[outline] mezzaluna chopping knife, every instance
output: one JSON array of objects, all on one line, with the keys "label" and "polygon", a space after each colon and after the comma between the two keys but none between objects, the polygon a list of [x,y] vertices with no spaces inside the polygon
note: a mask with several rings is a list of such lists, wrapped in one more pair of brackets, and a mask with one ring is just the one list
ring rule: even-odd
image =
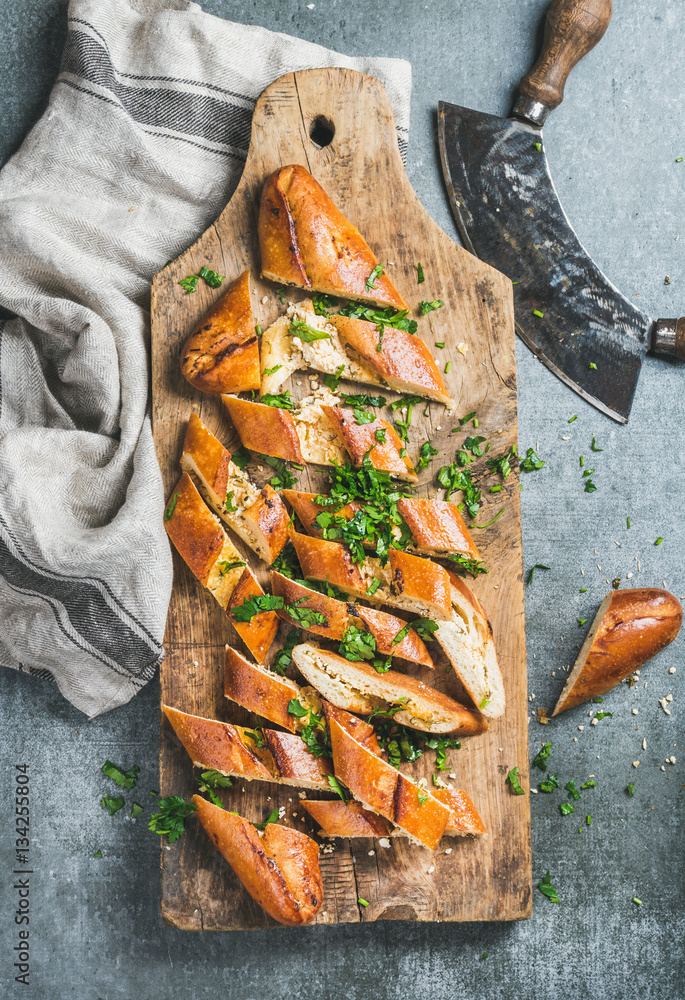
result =
[{"label": "mezzaluna chopping knife", "polygon": [[520,95],[508,120],[441,102],[439,108],[438,131],[444,177],[458,228],[467,249],[511,278],[514,283],[516,330],[525,343],[552,372],[603,413],[624,424],[628,419],[643,357],[648,350],[685,359],[685,319],[655,321],[643,313],[615,288],[592,261],[575,234],[561,206],[548,168],[541,130],[549,112],[561,103],[569,71],[601,40],[612,15],[612,0],[553,0],[547,15],[543,47],[535,67],[520,80]]}]

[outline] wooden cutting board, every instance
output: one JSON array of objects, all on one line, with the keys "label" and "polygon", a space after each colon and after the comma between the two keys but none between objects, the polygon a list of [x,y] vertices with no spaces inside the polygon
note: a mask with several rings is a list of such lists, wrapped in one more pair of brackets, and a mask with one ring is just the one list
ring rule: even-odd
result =
[{"label": "wooden cutting board", "polygon": [[[445,380],[458,405],[452,416],[439,404],[415,407],[409,453],[415,462],[421,442],[429,438],[440,452],[420,478],[419,495],[436,494],[435,475],[441,465],[451,462],[469,429],[451,434],[458,417],[477,410],[480,433],[491,442],[491,455],[499,456],[518,442],[512,289],[509,280],[453,243],[420,206],[401,162],[390,103],[379,81],[346,69],[321,69],[285,75],[266,88],[255,108],[249,154],[239,186],[221,216],[189,250],[154,277],[152,293],[152,386],[154,437],[167,495],[179,477],[179,459],[187,418],[192,408],[231,451],[239,443],[219,398],[197,392],[179,374],[179,350],[193,325],[221,293],[200,281],[196,293],[187,296],[177,281],[206,265],[226,276],[226,284],[248,267],[252,276],[252,303],[256,320],[265,328],[284,310],[273,285],[259,280],[257,213],[262,182],[275,168],[295,162],[306,167],[366,238],[415,316],[419,300],[443,299],[445,307],[419,320],[419,334],[430,346],[444,340],[445,349],[434,349],[442,367],[452,362]],[[436,853],[397,838],[388,849],[368,840],[335,840],[335,850],[320,857],[326,895],[318,924],[393,919],[424,921],[504,920],[527,918],[531,911],[531,858],[529,797],[513,795],[505,780],[508,769],[517,764],[526,787],[528,767],[526,660],[518,474],[512,472],[500,493],[488,493],[497,478],[488,475],[478,522],[486,523],[505,505],[494,526],[473,532],[490,572],[473,584],[492,621],[507,692],[507,712],[482,736],[463,741],[463,749],[448,752],[455,785],[470,793],[489,832],[483,839],[444,838]],[[184,711],[241,724],[255,719],[223,697],[224,643],[242,648],[220,608],[174,552],[174,582],[165,639],[166,657],[160,669],[162,701]],[[251,899],[195,821],[190,820],[185,837],[161,851],[162,914],[166,922],[184,929],[245,929],[275,925]],[[267,783],[238,781],[223,796],[227,806],[254,821],[263,821],[275,805],[284,806],[288,823],[312,833],[315,827],[298,806],[298,790]],[[195,784],[191,762],[164,719],[161,728],[161,794],[192,795]],[[325,492],[326,472],[309,466],[299,476],[300,489]],[[436,651],[433,684],[455,693],[454,674]],[[432,779],[434,755],[430,750],[406,772]],[[307,379],[302,372],[289,387],[296,398],[308,393]],[[260,486],[272,472],[255,461],[248,468]],[[418,285],[416,263],[422,262],[426,282]],[[259,574],[265,583],[269,574],[262,564]]]}]

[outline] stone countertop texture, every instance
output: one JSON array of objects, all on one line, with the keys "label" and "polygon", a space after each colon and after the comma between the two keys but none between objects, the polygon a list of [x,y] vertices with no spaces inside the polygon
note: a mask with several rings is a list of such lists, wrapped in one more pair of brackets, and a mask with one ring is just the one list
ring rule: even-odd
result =
[{"label": "stone countertop texture", "polygon": [[[683,636],[642,670],[639,684],[619,686],[601,706],[614,714],[593,726],[582,707],[541,727],[533,717],[536,705],[552,707],[584,633],[576,619],[592,618],[613,577],[625,586],[660,585],[684,596],[682,498],[685,491],[685,366],[648,358],[643,368],[629,426],[622,427],[603,417],[559,382],[518,342],[520,447],[538,447],[545,469],[522,478],[524,565],[545,564],[526,591],[531,757],[544,739],[554,741],[551,770],[579,785],[594,774],[597,787],[584,792],[574,815],[560,816],[561,795],[532,795],[534,884],[549,870],[562,902],[555,906],[534,889],[534,916],[520,924],[424,925],[393,923],[227,934],[188,934],[163,926],[159,912],[159,839],[123,812],[110,819],[98,802],[113,787],[98,770],[106,757],[126,767],[142,764],[137,799],[145,803],[158,781],[158,686],[153,682],[131,704],[88,723],[49,685],[11,670],[0,671],[0,979],[3,997],[25,996],[42,1000],[126,1000],[287,997],[291,1000],[383,1000],[404,996],[419,1000],[555,1000],[562,996],[600,1000],[676,1000],[685,996],[683,949],[685,926],[682,813],[685,776]],[[563,103],[545,128],[546,149],[560,198],[583,244],[612,281],[653,317],[685,314],[685,161],[681,62],[685,33],[681,3],[621,0],[604,41],[573,71]],[[316,0],[312,11],[304,0],[204,0],[204,10],[232,20],[262,24],[353,54],[401,56],[412,62],[414,82],[408,172],[421,201],[446,232],[456,235],[440,176],[435,136],[438,99],[508,115],[516,83],[536,54],[547,0],[388,0]],[[0,5],[0,163],[4,163],[42,112],[58,68],[66,27],[66,0],[24,0]],[[25,761],[31,766],[34,871],[32,887],[31,986],[13,982],[14,912],[10,851],[12,766]],[[583,493],[578,457],[589,452],[593,434],[603,451],[592,455],[597,493]],[[667,716],[658,701],[670,692],[674,697]]]}]

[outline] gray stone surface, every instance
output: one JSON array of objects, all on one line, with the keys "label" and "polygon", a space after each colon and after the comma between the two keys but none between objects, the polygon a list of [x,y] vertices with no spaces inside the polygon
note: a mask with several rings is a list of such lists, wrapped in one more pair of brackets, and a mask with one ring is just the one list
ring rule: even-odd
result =
[{"label": "gray stone surface", "polygon": [[[98,770],[104,758],[142,766],[138,798],[147,807],[157,783],[158,716],[156,683],[125,708],[88,723],[43,682],[0,670],[0,979],[3,996],[31,996],[41,1000],[227,996],[234,1000],[262,997],[443,1000],[577,997],[670,1000],[684,996],[682,834],[683,773],[683,640],[679,641],[643,669],[640,683],[609,694],[601,707],[614,713],[593,727],[582,708],[543,728],[531,720],[531,754],[543,739],[554,741],[552,771],[579,784],[593,773],[597,782],[567,818],[556,809],[561,796],[532,795],[534,879],[550,869],[562,902],[556,907],[536,892],[533,919],[517,925],[414,925],[402,923],[221,935],[189,935],[162,926],[159,914],[157,839],[140,820],[105,815],[97,800],[110,787]],[[651,358],[645,363],[630,425],[620,428],[575,397],[518,345],[521,447],[538,444],[547,465],[523,481],[524,564],[547,563],[526,592],[530,704],[551,706],[561,686],[560,669],[571,663],[583,632],[575,619],[591,617],[615,575],[638,585],[665,583],[677,595],[684,595],[682,521],[685,370]],[[682,122],[681,54],[685,43],[681,4],[671,0],[655,5],[622,0],[604,42],[574,71],[565,102],[546,127],[546,146],[561,199],[583,242],[613,281],[655,316],[685,312],[683,209],[685,138]],[[381,6],[357,0],[318,0],[311,12],[304,1],[206,0],[204,10],[227,18],[266,25],[356,54],[401,55],[411,60],[415,71],[408,173],[424,205],[449,233],[455,234],[437,168],[434,128],[437,99],[507,114],[515,81],[529,67],[547,0],[390,0]],[[58,66],[65,29],[64,0],[24,0],[0,6],[0,162],[6,160],[43,108]],[[31,766],[33,861],[31,929],[32,977],[29,989],[12,982],[15,892],[11,889],[11,779],[14,764]],[[598,492],[582,492],[578,455],[589,456],[592,434],[603,451],[592,456]],[[657,703],[668,691],[675,696],[669,718]],[[624,792],[629,781],[636,783],[633,799]]]}]

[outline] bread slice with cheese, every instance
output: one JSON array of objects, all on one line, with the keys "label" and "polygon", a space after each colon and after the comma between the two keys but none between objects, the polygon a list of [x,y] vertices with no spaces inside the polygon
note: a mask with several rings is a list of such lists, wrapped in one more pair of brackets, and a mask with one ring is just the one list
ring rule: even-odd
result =
[{"label": "bread slice with cheese", "polygon": [[[480,554],[468,530],[457,505],[437,498],[425,499],[410,497],[402,497],[397,500],[397,509],[412,533],[412,539],[406,550],[417,555],[446,557],[452,554],[462,555],[469,559],[480,561]],[[318,514],[331,511],[331,507],[323,506],[316,502],[318,494],[292,490],[283,490],[281,496],[295,512],[307,534],[317,537],[324,537],[324,530],[317,522]],[[353,502],[337,510],[333,508],[336,517],[349,520],[364,506],[362,502]],[[394,532],[397,539],[402,535],[398,526]],[[369,542],[367,547],[372,548],[375,543]]]},{"label": "bread slice with cheese", "polygon": [[329,725],[335,775],[349,790],[354,798],[364,807],[379,814],[432,851],[437,847],[445,831],[450,815],[450,809],[411,779],[394,768],[361,744],[343,728],[335,718],[330,718]]},{"label": "bread slice with cheese", "polygon": [[269,484],[260,490],[250,479],[247,473],[231,462],[231,455],[202,422],[195,412],[191,412],[188,420],[181,459],[181,468],[189,474],[206,502],[229,527],[266,562],[271,564],[280,553],[288,538],[289,516],[281,498]]},{"label": "bread slice with cheese", "polygon": [[228,777],[273,782],[317,790],[329,790],[328,776],[332,771],[329,758],[313,756],[299,736],[263,728],[259,733],[247,728],[182,712],[163,704],[163,709],[174,731],[196,767],[215,770]]},{"label": "bread slice with cheese", "polygon": [[299,831],[269,822],[262,832],[246,820],[211,803],[198,795],[193,795],[192,801],[196,808],[199,821],[212,841],[253,899],[275,920],[289,926],[300,926],[308,924],[315,918],[323,903],[323,886],[319,864],[319,848],[315,841]]},{"label": "bread slice with cheese", "polygon": [[391,326],[384,326],[381,339],[378,323],[331,312],[329,323],[334,326],[347,349],[373,370],[381,383],[398,392],[415,394],[444,403],[451,410],[455,405],[449,394],[432,355],[425,343],[417,336]]},{"label": "bread slice with cheese", "polygon": [[[344,802],[339,800],[312,800],[302,799],[299,803],[321,828],[318,833],[322,836],[341,838],[371,838],[407,836],[405,831],[393,826],[390,822],[355,801]],[[444,836],[483,836],[486,832],[484,824],[468,794],[460,789],[431,789],[432,796],[449,808],[450,815],[444,832]]]},{"label": "bread slice with cheese", "polygon": [[[432,669],[433,664],[425,643],[412,628],[395,644],[395,639],[408,623],[385,612],[337,600],[305,586],[276,572],[271,571],[271,593],[283,598],[287,605],[296,605],[299,616],[293,617],[286,608],[277,611],[278,617],[294,626],[335,641],[342,641],[348,629],[355,628],[368,632],[374,637],[377,653],[381,656],[394,656]],[[303,625],[300,611],[309,610],[323,616],[325,623],[309,620]]]},{"label": "bread slice with cheese", "polygon": [[230,646],[226,646],[224,685],[224,696],[242,707],[292,732],[299,732],[308,722],[308,716],[303,722],[296,715],[289,712],[290,703],[294,700],[299,702],[304,709],[310,709],[317,715],[321,714],[321,701],[317,693],[312,689],[303,688],[288,678],[277,674],[249,661]]},{"label": "bread slice with cheese", "polygon": [[259,352],[255,324],[250,302],[249,271],[245,271],[228,287],[220,298],[198,322],[184,344],[180,357],[181,370],[185,378],[196,388],[208,393],[233,393],[260,388]]},{"label": "bread slice with cheese", "polygon": [[388,385],[370,366],[356,357],[354,352],[347,349],[336,328],[325,316],[316,314],[311,303],[306,300],[289,304],[286,315],[279,317],[261,336],[261,361],[262,381],[260,395],[277,393],[283,384],[298,370],[308,370],[335,376],[358,383],[382,386]]},{"label": "bread slice with cheese", "polygon": [[408,308],[385,273],[379,273],[379,261],[359,232],[345,217],[314,177],[300,165],[289,165],[280,168],[268,177],[262,190],[259,209],[258,232],[263,277],[283,285],[292,285],[313,291],[360,301],[381,307]]},{"label": "bread slice with cheese", "polygon": [[292,654],[294,664],[307,681],[318,691],[322,698],[339,708],[349,711],[357,711],[349,706],[358,701],[365,701],[368,707],[360,710],[365,715],[377,709],[387,710],[400,704],[402,708],[392,717],[400,724],[427,733],[446,733],[463,736],[477,735],[487,730],[489,724],[481,714],[464,706],[415,678],[390,670],[380,674],[369,664],[350,660],[306,642],[295,647]]},{"label": "bread slice with cheese", "polygon": [[[192,572],[230,616],[232,596],[237,587],[240,593],[264,594],[261,588],[217,518],[207,507],[188,474],[184,473],[171,494],[164,515],[165,528],[173,544]],[[279,620],[274,612],[267,612],[249,623],[233,622],[241,638],[256,658],[263,660],[276,634]]]},{"label": "bread slice with cheese", "polygon": [[[386,471],[398,478],[413,482],[417,479],[410,460],[402,455],[403,445],[393,428],[385,421],[377,420],[367,425],[357,425],[352,411],[337,407],[338,398],[324,387],[293,405],[292,409],[266,405],[227,395],[221,396],[243,445],[252,451],[301,464],[340,465],[350,462],[359,468],[367,457],[373,467]],[[375,438],[376,431],[383,431],[383,440]]]},{"label": "bread slice with cheese", "polygon": [[384,604],[396,607],[417,615],[443,620],[452,620],[451,584],[447,571],[437,563],[399,550],[390,550],[387,563],[383,566],[378,558],[367,556],[359,566],[345,545],[291,531],[290,535],[305,579],[311,579],[326,582],[346,592],[375,604]]}]

